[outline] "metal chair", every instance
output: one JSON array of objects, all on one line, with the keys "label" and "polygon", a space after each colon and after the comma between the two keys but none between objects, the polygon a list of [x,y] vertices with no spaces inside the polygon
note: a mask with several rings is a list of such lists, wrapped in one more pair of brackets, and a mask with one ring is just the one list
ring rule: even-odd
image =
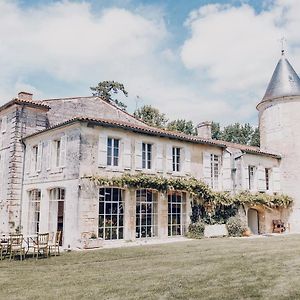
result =
[{"label": "metal chair", "polygon": [[49,233],[41,233],[43,234],[38,234],[36,244],[33,245],[34,252],[33,254],[33,258],[35,255],[37,260],[38,258],[40,253],[41,255],[43,251],[43,255],[47,257],[48,257],[49,251]]},{"label": "metal chair", "polygon": [[3,260],[5,257],[9,252],[10,247],[9,246],[9,238],[5,237],[0,238],[0,260]]},{"label": "metal chair", "polygon": [[61,231],[57,231],[55,235],[54,241],[53,239],[52,242],[49,243],[49,253],[50,255],[52,251],[54,248],[54,255],[58,254],[58,255],[60,254],[59,249],[61,236],[62,232]]},{"label": "metal chair", "polygon": [[23,245],[23,235],[21,234],[11,234],[9,238],[9,244],[10,260],[15,257],[16,254],[20,256],[20,261],[24,257],[25,260],[25,248]]}]

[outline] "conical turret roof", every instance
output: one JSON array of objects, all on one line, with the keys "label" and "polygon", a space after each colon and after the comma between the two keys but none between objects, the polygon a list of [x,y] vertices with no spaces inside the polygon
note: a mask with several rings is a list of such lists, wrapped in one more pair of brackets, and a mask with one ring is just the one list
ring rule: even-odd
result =
[{"label": "conical turret roof", "polygon": [[266,91],[264,96],[261,102],[274,99],[279,97],[292,96],[300,96],[300,81],[299,77],[283,53],[276,67]]}]

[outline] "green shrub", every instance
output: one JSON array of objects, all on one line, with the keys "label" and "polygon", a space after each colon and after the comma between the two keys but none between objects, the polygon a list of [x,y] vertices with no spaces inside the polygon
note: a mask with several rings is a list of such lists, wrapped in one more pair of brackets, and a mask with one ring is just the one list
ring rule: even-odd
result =
[{"label": "green shrub", "polygon": [[243,222],[239,216],[232,216],[234,217],[230,217],[227,222],[227,227],[229,236],[237,237],[242,236],[243,232],[247,229],[247,225]]},{"label": "green shrub", "polygon": [[197,238],[199,239],[203,237],[204,235],[205,223],[203,221],[199,221],[195,223],[191,223],[188,228],[188,231],[187,236],[190,238]]}]

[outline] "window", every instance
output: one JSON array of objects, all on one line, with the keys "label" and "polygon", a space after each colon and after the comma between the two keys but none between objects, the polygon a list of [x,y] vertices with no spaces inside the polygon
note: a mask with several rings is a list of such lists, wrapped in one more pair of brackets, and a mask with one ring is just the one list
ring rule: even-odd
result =
[{"label": "window", "polygon": [[186,208],[185,195],[186,194],[182,193],[173,192],[168,194],[168,236],[174,236],[183,235],[185,232],[185,218],[186,218],[185,214]]},{"label": "window", "polygon": [[[50,190],[49,194],[50,198],[49,205],[49,232],[53,232],[60,231],[63,233],[64,221],[64,207],[65,193],[65,189],[63,188],[54,188]],[[62,244],[62,234],[61,236],[60,245]]]},{"label": "window", "polygon": [[172,150],[172,154],[173,170],[175,172],[179,172],[181,169],[181,162],[180,157],[181,153],[181,149],[177,147],[173,147]]},{"label": "window", "polygon": [[112,138],[108,138],[107,143],[107,165],[110,166],[118,166],[119,164],[119,148],[120,140],[118,139]]},{"label": "window", "polygon": [[248,170],[249,184],[249,190],[252,190],[254,187],[254,181],[255,167],[253,166],[248,166]]},{"label": "window", "polygon": [[32,151],[33,159],[32,161],[33,165],[33,171],[37,171],[38,167],[38,145],[36,145],[32,147]]},{"label": "window", "polygon": [[217,155],[212,154],[210,155],[211,167],[211,186],[212,188],[216,188],[218,187],[219,171],[219,156]]},{"label": "window", "polygon": [[266,186],[266,190],[269,190],[270,188],[270,169],[266,168],[265,171],[265,178]]},{"label": "window", "polygon": [[139,238],[153,237],[157,236],[158,227],[158,223],[157,198],[157,193],[150,190],[142,189],[144,190],[137,190],[136,193],[136,237]]},{"label": "window", "polygon": [[29,191],[30,212],[29,210],[30,216],[30,218],[29,219],[31,223],[30,226],[30,231],[35,234],[39,232],[40,214],[40,207],[41,195],[41,191],[37,189],[36,189]]},{"label": "window", "polygon": [[99,195],[99,203],[98,236],[101,238],[108,240],[123,239],[123,226],[124,226],[123,222],[124,210],[122,198],[123,198],[122,191],[121,189],[113,188],[101,188]]},{"label": "window", "polygon": [[142,168],[145,169],[151,169],[152,167],[152,144],[142,143]]}]

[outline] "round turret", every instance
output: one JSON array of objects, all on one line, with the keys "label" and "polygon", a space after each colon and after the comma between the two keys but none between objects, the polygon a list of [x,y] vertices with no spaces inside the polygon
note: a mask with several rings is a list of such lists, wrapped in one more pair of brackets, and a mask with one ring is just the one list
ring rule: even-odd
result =
[{"label": "round turret", "polygon": [[291,231],[296,232],[300,232],[300,189],[299,185],[300,181],[300,92],[300,78],[283,54],[278,63],[262,100],[257,106],[259,114],[260,141],[262,150],[274,152],[281,155],[280,168],[280,173],[281,191],[293,197],[294,201],[293,209],[289,221],[291,225]]}]

